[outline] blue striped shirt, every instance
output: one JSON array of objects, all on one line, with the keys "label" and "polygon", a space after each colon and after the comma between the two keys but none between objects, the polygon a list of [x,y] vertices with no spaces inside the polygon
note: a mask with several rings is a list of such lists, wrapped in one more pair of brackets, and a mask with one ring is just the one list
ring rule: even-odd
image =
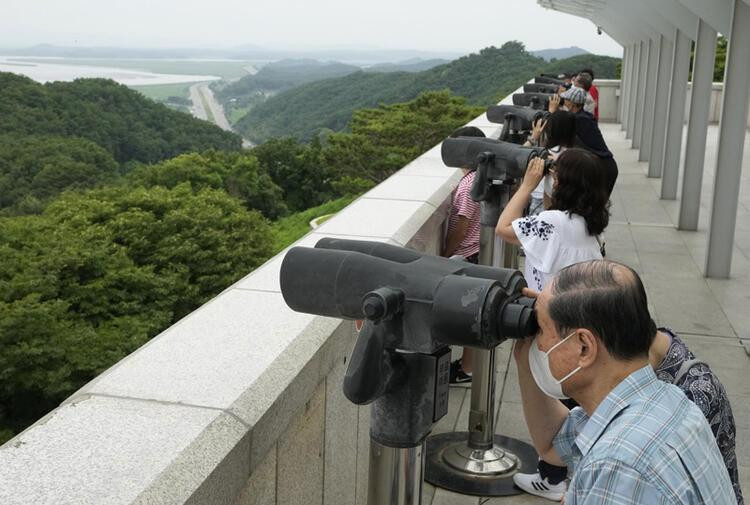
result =
[{"label": "blue striped shirt", "polygon": [[612,390],[589,418],[581,407],[573,409],[555,438],[554,445],[558,453],[574,471],[566,497],[566,505],[616,504],[620,505],[643,504],[706,504],[719,505],[736,503],[731,481],[712,433],[700,409],[691,402],[679,388],[658,380],[651,366],[647,365],[633,373]]}]

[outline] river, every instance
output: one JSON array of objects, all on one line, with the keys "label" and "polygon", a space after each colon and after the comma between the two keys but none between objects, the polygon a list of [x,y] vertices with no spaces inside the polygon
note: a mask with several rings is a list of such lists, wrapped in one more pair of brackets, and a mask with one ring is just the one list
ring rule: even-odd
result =
[{"label": "river", "polygon": [[16,57],[0,56],[0,72],[10,72],[24,75],[38,82],[63,81],[71,81],[78,78],[107,78],[128,86],[135,86],[182,83],[186,82],[209,81],[218,80],[219,76],[209,75],[175,74],[159,73],[139,70],[100,66],[72,65],[64,63],[17,61]]}]

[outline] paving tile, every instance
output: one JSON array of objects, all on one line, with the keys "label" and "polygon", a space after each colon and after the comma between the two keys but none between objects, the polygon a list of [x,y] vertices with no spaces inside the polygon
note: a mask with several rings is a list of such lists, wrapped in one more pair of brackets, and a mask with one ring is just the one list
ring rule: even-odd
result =
[{"label": "paving tile", "polygon": [[740,486],[743,492],[743,497],[747,498],[749,492],[750,494],[750,466],[739,465],[738,468]]},{"label": "paving tile", "polygon": [[523,412],[523,407],[520,402],[504,401],[501,405],[494,433],[518,439],[531,444],[531,440],[525,420]]},{"label": "paving tile", "polygon": [[479,497],[457,493],[440,488],[436,488],[432,502],[432,505],[479,505]]}]

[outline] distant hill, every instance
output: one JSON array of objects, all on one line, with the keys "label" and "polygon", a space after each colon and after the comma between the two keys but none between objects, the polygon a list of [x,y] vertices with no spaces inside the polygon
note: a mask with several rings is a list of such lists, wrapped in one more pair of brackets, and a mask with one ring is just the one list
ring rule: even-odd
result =
[{"label": "distant hill", "polygon": [[427,70],[437,66],[449,63],[449,60],[443,59],[434,59],[424,60],[417,58],[394,63],[383,63],[370,66],[366,68],[366,71],[371,72],[395,72],[399,71],[410,72],[417,72]]},{"label": "distant hill", "polygon": [[218,100],[226,105],[230,101],[239,102],[238,106],[248,106],[258,93],[265,95],[278,93],[302,84],[333,77],[339,77],[359,71],[361,67],[335,62],[321,62],[311,59],[286,59],[264,65],[256,74],[244,76],[237,81],[223,85],[219,84],[214,86],[215,93]]},{"label": "distant hill", "polygon": [[127,87],[106,79],[81,79],[71,82],[56,82],[40,84],[28,78],[10,73],[0,72],[0,131],[5,135],[50,135],[58,137],[86,139],[101,147],[110,154],[115,161],[123,163],[132,161],[150,163],[173,157],[181,153],[211,149],[236,150],[241,149],[241,139],[236,135],[222,130],[214,125],[154,102]]},{"label": "distant hill", "polygon": [[485,106],[495,103],[536,74],[542,72],[553,71],[551,65],[569,66],[577,70],[585,64],[593,66],[598,78],[614,75],[614,64],[606,56],[585,59],[587,55],[577,56],[575,61],[561,60],[551,63],[531,54],[518,42],[508,42],[499,48],[491,47],[422,72],[358,72],[342,77],[308,83],[279,94],[258,105],[236,123],[236,130],[257,143],[276,137],[290,136],[307,141],[326,129],[337,131],[345,128],[354,110],[410,100],[423,91],[445,89],[468,99],[471,104]]},{"label": "distant hill", "polygon": [[621,60],[620,58],[590,54],[585,54],[551,62],[545,67],[545,72],[553,74],[568,73],[572,73],[577,72],[584,68],[589,68],[593,70],[597,79],[610,79],[619,78],[618,70],[618,66]]},{"label": "distant hill", "polygon": [[591,54],[591,53],[577,46],[571,46],[571,47],[531,51],[531,53],[548,61],[555,59],[563,59],[584,54]]}]

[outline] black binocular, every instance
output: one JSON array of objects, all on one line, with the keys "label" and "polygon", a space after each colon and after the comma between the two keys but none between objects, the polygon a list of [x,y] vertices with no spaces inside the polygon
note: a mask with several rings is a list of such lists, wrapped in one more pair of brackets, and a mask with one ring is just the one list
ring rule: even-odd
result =
[{"label": "black binocular", "polygon": [[523,85],[523,93],[541,93],[556,94],[558,91],[560,86],[555,84],[537,83],[528,83]]},{"label": "black binocular", "polygon": [[547,110],[549,105],[550,98],[556,94],[553,93],[516,93],[512,95],[513,105],[530,107],[539,110]]},{"label": "black binocular", "polygon": [[535,83],[544,84],[553,84],[559,86],[565,87],[567,89],[571,88],[571,84],[567,83],[563,80],[556,78],[543,75],[535,77]]},{"label": "black binocular", "polygon": [[366,320],[355,344],[344,380],[344,395],[355,404],[372,404],[371,437],[383,445],[394,447],[411,447],[423,441],[434,423],[447,412],[449,344],[489,349],[509,338],[522,338],[535,334],[538,328],[533,299],[522,296],[522,288],[527,285],[518,270],[487,267],[430,255],[383,243],[323,238],[313,248],[293,247],[288,251],[281,265],[280,278],[281,291],[287,305],[295,311],[338,318]]},{"label": "black binocular", "polygon": [[546,119],[550,114],[546,111],[538,110],[516,105],[497,105],[488,107],[486,113],[488,120],[494,123],[503,123],[503,129],[500,135],[499,140],[518,144],[523,142],[537,120]]},{"label": "black binocular", "polygon": [[441,154],[444,165],[452,167],[473,169],[477,171],[471,190],[472,199],[476,201],[484,201],[488,199],[491,187],[501,185],[511,185],[524,176],[527,165],[531,159],[537,157],[545,159],[545,171],[551,166],[552,160],[548,159],[548,153],[546,149],[539,147],[526,147],[512,143],[488,138],[470,137],[445,138],[441,147]]}]

